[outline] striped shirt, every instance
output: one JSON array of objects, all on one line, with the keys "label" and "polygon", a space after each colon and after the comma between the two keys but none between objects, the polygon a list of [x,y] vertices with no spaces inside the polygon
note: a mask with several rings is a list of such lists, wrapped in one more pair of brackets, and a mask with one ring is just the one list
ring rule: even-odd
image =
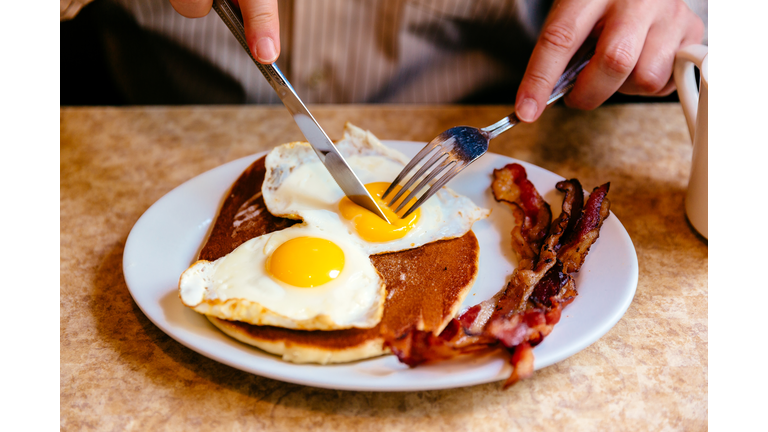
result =
[{"label": "striped shirt", "polygon": [[[301,97],[309,103],[445,103],[458,101],[480,90],[509,82],[519,82],[536,38],[550,5],[550,0],[301,0],[281,1],[279,5],[281,32],[281,54],[278,63]],[[188,19],[178,14],[167,0],[118,0],[131,12],[142,27],[162,34],[205,58],[235,78],[245,88],[247,103],[280,103],[275,93],[214,11],[199,19]]]},{"label": "striped shirt", "polygon": [[[511,88],[519,82],[530,52],[552,0],[279,0],[282,51],[278,64],[302,97],[310,103],[435,103],[458,102],[482,89]],[[142,27],[165,36],[216,65],[243,85],[248,103],[279,103],[277,97],[215,12],[194,21],[175,13],[168,0],[116,0],[128,9]],[[708,44],[708,0],[684,0],[704,22],[705,30],[703,44]],[[72,19],[89,0],[61,0],[61,21]],[[515,95],[504,93],[504,101],[511,102]]]}]

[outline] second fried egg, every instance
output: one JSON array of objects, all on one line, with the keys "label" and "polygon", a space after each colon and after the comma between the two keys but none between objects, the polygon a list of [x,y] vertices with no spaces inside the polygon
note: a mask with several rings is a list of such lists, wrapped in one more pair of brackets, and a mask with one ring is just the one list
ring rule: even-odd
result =
[{"label": "second fried egg", "polygon": [[[439,240],[459,237],[467,233],[475,222],[488,216],[490,212],[475,205],[470,199],[444,187],[405,220],[395,216],[383,201],[378,202],[395,225],[390,225],[373,214],[349,201],[307,143],[290,143],[277,147],[266,158],[267,171],[262,191],[266,207],[273,215],[302,220],[315,226],[314,219],[320,214],[335,214],[346,225],[348,233],[369,255],[411,249]],[[382,194],[409,160],[403,154],[382,144],[375,136],[347,123],[343,139],[335,144],[358,177],[375,197]],[[411,206],[410,202],[401,211],[400,215]]]}]

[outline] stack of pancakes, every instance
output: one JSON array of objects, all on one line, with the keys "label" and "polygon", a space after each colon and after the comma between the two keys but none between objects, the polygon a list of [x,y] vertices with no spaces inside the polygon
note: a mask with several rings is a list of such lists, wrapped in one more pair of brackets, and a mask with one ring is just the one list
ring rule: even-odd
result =
[{"label": "stack of pancakes", "polygon": [[[385,281],[387,293],[382,320],[374,328],[325,331],[294,330],[270,326],[261,326],[207,316],[214,325],[233,338],[280,356],[285,360],[297,363],[336,363],[353,361],[381,355],[389,352],[384,342],[388,338],[395,338],[411,328],[439,333],[455,315],[476,278],[478,268],[479,246],[474,232],[470,231],[462,237],[434,242],[414,249],[371,256],[371,261]],[[243,243],[253,238],[289,227],[298,221],[273,216],[267,210],[260,193],[265,174],[265,158],[262,157],[249,166],[233,185],[221,208],[210,234],[199,255],[200,260],[213,261],[228,254]],[[235,217],[244,205],[249,207],[250,219],[235,224]]]}]

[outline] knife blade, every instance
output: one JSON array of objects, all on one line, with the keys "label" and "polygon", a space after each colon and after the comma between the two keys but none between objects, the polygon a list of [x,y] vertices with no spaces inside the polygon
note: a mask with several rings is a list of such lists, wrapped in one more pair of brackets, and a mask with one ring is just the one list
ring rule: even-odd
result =
[{"label": "knife blade", "polygon": [[276,64],[263,65],[255,59],[246,42],[242,16],[238,8],[233,5],[230,0],[213,0],[213,7],[271,85],[322,162],[336,182],[348,198],[356,204],[369,210],[390,224],[392,224],[348,164],[336,147],[307,108]]}]

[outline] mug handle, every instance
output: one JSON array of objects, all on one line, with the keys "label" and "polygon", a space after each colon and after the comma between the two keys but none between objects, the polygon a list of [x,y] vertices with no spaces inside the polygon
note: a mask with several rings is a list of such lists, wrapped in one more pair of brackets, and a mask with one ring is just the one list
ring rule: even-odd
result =
[{"label": "mug handle", "polygon": [[693,140],[697,115],[698,97],[699,96],[693,69],[695,64],[701,70],[702,64],[708,53],[708,47],[704,45],[690,45],[677,52],[674,67],[674,77],[683,111],[686,118],[689,131],[692,140]]}]

